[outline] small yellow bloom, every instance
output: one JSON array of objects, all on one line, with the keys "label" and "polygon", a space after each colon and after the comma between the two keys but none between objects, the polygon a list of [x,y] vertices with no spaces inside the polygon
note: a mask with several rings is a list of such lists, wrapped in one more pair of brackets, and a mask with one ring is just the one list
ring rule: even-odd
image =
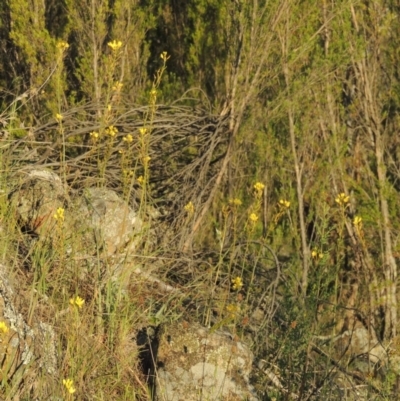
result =
[{"label": "small yellow bloom", "polygon": [[0,333],[1,331],[4,335],[5,334],[9,331],[9,327],[7,326],[5,322],[1,321],[3,322],[0,322]]},{"label": "small yellow bloom", "polygon": [[63,51],[69,48],[69,44],[67,42],[63,41],[59,41],[56,46],[57,46],[57,48]]},{"label": "small yellow bloom", "polygon": [[111,104],[108,104],[107,107],[107,111],[110,112],[112,108]]},{"label": "small yellow bloom", "polygon": [[90,136],[93,140],[97,140],[99,137],[99,133],[94,131],[92,132],[90,132]]},{"label": "small yellow bloom", "polygon": [[145,156],[143,159],[143,163],[146,164],[151,160],[151,157],[149,156]]},{"label": "small yellow bloom", "polygon": [[70,395],[76,392],[76,390],[71,379],[63,379],[63,384],[66,389]]},{"label": "small yellow bloom", "polygon": [[128,177],[132,177],[134,173],[133,172],[132,170],[125,170],[127,169],[123,170],[123,174]]},{"label": "small yellow bloom", "polygon": [[257,192],[261,192],[265,187],[265,185],[260,182],[256,182],[258,183],[254,184],[253,188],[254,186],[254,188]]},{"label": "small yellow bloom", "polygon": [[242,205],[242,201],[241,200],[237,198],[234,198],[229,200],[229,204],[235,206],[240,206]]},{"label": "small yellow bloom", "polygon": [[118,133],[118,129],[112,125],[110,126],[105,130],[106,134],[111,135],[109,136],[113,137]]},{"label": "small yellow bloom", "polygon": [[124,153],[124,150],[122,149],[121,149],[117,152],[121,155],[125,154]]},{"label": "small yellow bloom", "polygon": [[157,92],[156,88],[152,88],[150,92],[150,103],[155,104],[157,97]]},{"label": "small yellow bloom", "polygon": [[144,182],[144,177],[143,176],[139,176],[137,179],[137,181],[141,186]]},{"label": "small yellow bloom", "polygon": [[85,302],[85,300],[78,296],[74,297],[76,298],[71,298],[69,302],[70,304],[79,308],[80,309],[81,309]]},{"label": "small yellow bloom", "polygon": [[311,253],[311,255],[314,260],[321,259],[323,258],[323,253],[319,252],[317,249],[313,249]]},{"label": "small yellow bloom", "polygon": [[114,40],[110,42],[109,41],[107,45],[114,51],[115,51],[119,50],[122,46],[122,43],[123,42]]},{"label": "small yellow bloom", "polygon": [[229,314],[231,318],[235,318],[236,314],[240,311],[240,308],[236,305],[232,304],[228,304],[226,307],[226,309]]},{"label": "small yellow bloom", "polygon": [[55,119],[59,122],[61,122],[63,120],[63,116],[61,114],[57,113],[55,117]]},{"label": "small yellow bloom", "polygon": [[133,136],[130,134],[126,135],[123,139],[123,141],[128,142],[126,143],[131,143],[133,140]]},{"label": "small yellow bloom", "polygon": [[243,287],[243,283],[241,277],[237,276],[231,280],[232,284],[232,289],[236,291],[238,291]]},{"label": "small yellow bloom", "polygon": [[255,213],[251,213],[249,216],[249,220],[254,223],[258,221],[258,217]]},{"label": "small yellow bloom", "polygon": [[119,81],[115,82],[112,88],[113,91],[120,92],[123,86],[124,85],[120,82]]},{"label": "small yellow bloom", "polygon": [[139,131],[142,136],[143,136],[147,133],[147,129],[145,128],[139,128]]},{"label": "small yellow bloom", "polygon": [[279,205],[284,208],[288,209],[290,206],[290,201],[284,200],[285,199],[280,199],[279,201]]},{"label": "small yellow bloom", "polygon": [[342,206],[347,204],[349,202],[350,198],[349,196],[342,192],[335,198],[335,202],[340,205]]},{"label": "small yellow bloom", "polygon": [[61,221],[61,222],[64,221],[64,209],[61,207],[59,207],[56,212],[53,216],[56,220]]},{"label": "small yellow bloom", "polygon": [[168,56],[166,51],[163,51],[160,56],[163,61],[166,62],[169,58],[169,56]]},{"label": "small yellow bloom", "polygon": [[355,216],[353,220],[354,227],[355,226],[356,226],[360,227],[362,224],[362,218],[359,216]]},{"label": "small yellow bloom", "polygon": [[194,212],[194,206],[192,202],[190,201],[189,203],[184,206],[184,210],[189,214],[193,214]]}]

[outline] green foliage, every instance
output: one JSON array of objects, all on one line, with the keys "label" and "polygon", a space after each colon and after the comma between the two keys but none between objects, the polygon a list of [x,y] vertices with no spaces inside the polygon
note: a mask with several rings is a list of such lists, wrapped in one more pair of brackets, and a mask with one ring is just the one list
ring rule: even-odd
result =
[{"label": "green foliage", "polygon": [[[395,335],[398,318],[390,314],[389,294],[393,294],[397,310],[396,264],[400,250],[399,234],[400,151],[399,130],[400,87],[399,12],[395,2],[379,0],[374,2],[346,0],[331,2],[280,0],[250,2],[239,0],[142,1],[14,0],[0,4],[0,65],[2,145],[0,151],[2,194],[8,191],[11,172],[32,163],[57,168],[64,182],[79,189],[82,176],[96,186],[113,186],[130,202],[137,190],[139,214],[146,220],[142,236],[147,239],[154,226],[148,207],[165,206],[163,233],[155,248],[147,241],[141,250],[145,260],[180,251],[193,263],[195,253],[208,255],[188,273],[168,268],[164,275],[189,292],[195,288],[206,301],[200,314],[208,325],[216,314],[215,328],[228,326],[241,336],[256,309],[267,309],[254,337],[254,349],[279,370],[284,389],[269,395],[282,399],[292,393],[305,397],[321,385],[319,394],[326,393],[333,364],[311,351],[316,336],[346,329],[340,312],[352,310],[367,317],[386,347]],[[104,280],[101,262],[95,269],[96,280],[79,287],[76,278],[61,269],[70,239],[55,235],[52,242],[38,242],[29,254],[32,270],[32,311],[40,297],[51,297],[55,308],[65,308],[71,292],[85,292],[91,309],[84,318],[85,328],[77,313],[62,323],[69,346],[59,345],[64,358],[62,370],[84,378],[100,361],[77,333],[106,338],[110,353],[99,346],[101,357],[107,358],[115,351],[116,355],[129,326],[144,316],[156,323],[170,316],[182,316],[176,300],[166,300],[160,316],[152,309],[159,301],[153,293],[148,309],[138,297],[127,294],[122,284]],[[116,357],[113,369],[102,362],[98,367],[104,377],[111,376],[112,386],[121,398],[137,397],[129,371]],[[19,237],[3,197],[0,208],[10,239]],[[381,400],[389,396],[397,373],[393,368],[382,386]],[[179,118],[187,133],[170,135],[169,128]],[[96,394],[96,384],[81,381],[79,391]],[[196,132],[185,119],[190,106],[197,118]],[[14,250],[10,240],[3,239],[2,259]],[[233,279],[244,281],[240,291],[231,289]],[[173,103],[178,111],[173,117],[163,104]],[[203,128],[218,121],[218,135]],[[107,379],[101,379],[102,390],[108,387]],[[167,243],[167,232],[175,239]],[[266,186],[257,191],[256,183]]]}]

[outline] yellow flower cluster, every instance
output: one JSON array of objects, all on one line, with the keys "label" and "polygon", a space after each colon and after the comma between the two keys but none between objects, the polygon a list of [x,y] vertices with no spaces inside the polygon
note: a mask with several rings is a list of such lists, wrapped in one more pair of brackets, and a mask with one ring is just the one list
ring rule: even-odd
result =
[{"label": "yellow flower cluster", "polygon": [[362,226],[362,218],[359,216],[355,216],[353,220],[354,227],[355,226],[359,228]]},{"label": "yellow flower cluster", "polygon": [[241,200],[237,198],[234,198],[229,200],[229,204],[233,206],[240,206],[242,205],[242,201]]},{"label": "yellow flower cluster", "polygon": [[253,213],[252,212],[249,216],[249,220],[254,223],[258,221],[258,217],[257,214]]},{"label": "yellow flower cluster", "polygon": [[94,131],[92,132],[90,132],[90,136],[95,142],[99,137],[99,133]]},{"label": "yellow flower cluster", "polygon": [[64,221],[65,215],[64,217],[64,212],[65,210],[61,207],[59,207],[56,212],[53,216],[56,220],[61,222]]},{"label": "yellow flower cluster", "polygon": [[110,137],[114,137],[118,132],[118,129],[112,125],[110,125],[105,131],[107,135],[112,136]]},{"label": "yellow flower cluster", "polygon": [[132,170],[128,170],[124,169],[123,172],[124,176],[128,177],[132,177],[134,173],[133,172]]},{"label": "yellow flower cluster", "polygon": [[120,41],[114,40],[110,42],[109,41],[107,45],[111,48],[114,52],[118,50],[122,47],[122,42]]},{"label": "yellow flower cluster", "polygon": [[253,188],[258,192],[261,192],[265,187],[265,185],[260,182],[256,182],[258,183],[254,184]]},{"label": "yellow flower cluster", "polygon": [[290,208],[290,201],[284,200],[285,199],[280,199],[279,202],[279,206],[283,208],[288,209]]},{"label": "yellow flower cluster", "polygon": [[78,296],[74,297],[76,298],[71,298],[69,302],[70,304],[79,308],[80,309],[82,308],[85,302],[85,300]]},{"label": "yellow flower cluster", "polygon": [[66,389],[70,395],[76,392],[76,390],[74,386],[73,381],[70,379],[63,379],[63,384]]},{"label": "yellow flower cluster", "polygon": [[189,214],[190,214],[190,215],[194,213],[194,206],[192,202],[190,201],[189,203],[184,206],[184,210]]},{"label": "yellow flower cluster", "polygon": [[236,291],[239,291],[243,286],[243,282],[241,277],[237,276],[231,280],[232,285],[232,289]]},{"label": "yellow flower cluster", "polygon": [[226,307],[226,309],[229,314],[231,318],[235,318],[236,315],[240,310],[239,306],[232,304],[228,304]]},{"label": "yellow flower cluster", "polygon": [[344,193],[342,192],[335,198],[335,202],[341,206],[348,204],[350,197]]},{"label": "yellow flower cluster", "polygon": [[163,61],[166,62],[169,58],[169,56],[168,56],[166,51],[163,51],[160,56]]},{"label": "yellow flower cluster", "polygon": [[115,82],[112,88],[113,91],[120,92],[123,86],[124,85],[120,82],[119,81]]},{"label": "yellow flower cluster", "polygon": [[4,334],[6,334],[9,330],[9,329],[5,322],[0,322],[0,332]]},{"label": "yellow flower cluster", "polygon": [[56,46],[58,47],[56,48],[60,50],[63,51],[69,48],[69,44],[67,42],[63,41],[59,41]]},{"label": "yellow flower cluster", "polygon": [[131,134],[127,134],[123,139],[123,141],[128,142],[126,143],[131,143],[133,140],[133,136]]},{"label": "yellow flower cluster", "polygon": [[140,130],[139,131],[142,136],[143,136],[147,133],[147,129],[143,127],[138,129]]},{"label": "yellow flower cluster", "polygon": [[63,120],[63,116],[61,114],[58,113],[55,115],[55,119],[58,121],[56,122],[61,122]]},{"label": "yellow flower cluster", "polygon": [[322,259],[323,257],[323,253],[321,252],[317,249],[313,249],[311,253],[312,258],[315,260]]}]

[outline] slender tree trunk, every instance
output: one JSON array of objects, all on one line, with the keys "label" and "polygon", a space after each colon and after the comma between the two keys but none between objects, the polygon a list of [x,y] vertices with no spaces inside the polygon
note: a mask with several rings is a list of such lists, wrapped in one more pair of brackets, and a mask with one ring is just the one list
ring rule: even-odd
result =
[{"label": "slender tree trunk", "polygon": [[[384,252],[383,259],[383,274],[385,281],[383,294],[385,311],[384,332],[384,338],[388,339],[397,335],[397,295],[396,291],[397,269],[394,257],[390,227],[390,217],[387,196],[388,183],[387,176],[387,171],[384,158],[385,146],[383,135],[385,128],[382,124],[381,111],[383,107],[380,101],[380,94],[382,82],[378,79],[382,76],[382,67],[381,62],[383,55],[380,48],[378,27],[368,25],[366,40],[372,43],[363,59],[353,63],[356,76],[358,91],[360,95],[360,113],[364,117],[362,122],[375,155],[379,208],[381,215],[381,226]],[[354,8],[352,8],[352,14],[354,25],[357,31],[361,31]]]}]

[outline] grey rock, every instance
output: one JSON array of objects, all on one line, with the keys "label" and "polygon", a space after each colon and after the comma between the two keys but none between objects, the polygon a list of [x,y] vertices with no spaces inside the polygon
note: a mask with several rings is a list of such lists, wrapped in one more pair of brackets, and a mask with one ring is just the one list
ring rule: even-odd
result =
[{"label": "grey rock", "polygon": [[42,237],[51,233],[56,225],[56,221],[53,217],[59,207],[63,207],[65,202],[65,197],[66,191],[58,175],[48,170],[33,170],[26,175],[20,178],[20,183],[10,195],[10,202],[13,208],[16,212],[19,223],[26,231],[37,234]]},{"label": "grey rock", "polygon": [[105,256],[111,256],[130,242],[134,240],[134,235],[139,233],[142,226],[142,222],[135,212],[112,190],[104,188],[90,188],[85,190],[79,201],[76,215],[79,216],[77,222],[81,230],[86,230],[86,238],[93,248],[92,251],[101,250]]},{"label": "grey rock", "polygon": [[[32,326],[28,325],[25,319],[17,309],[14,303],[15,295],[12,284],[9,279],[9,272],[4,265],[0,265],[0,321],[9,329],[6,332],[2,329],[0,345],[1,365],[0,363],[1,380],[5,381],[12,378],[13,382],[14,388],[18,389],[18,384],[23,383],[27,384],[27,369],[40,371],[42,375],[54,376],[58,369],[57,365],[56,342],[54,331],[51,326],[43,322],[33,322]],[[13,398],[17,399],[16,393]]]},{"label": "grey rock", "polygon": [[158,350],[158,367],[156,375],[156,400],[183,401],[212,400],[227,401],[245,400],[258,401],[249,382],[250,373],[252,369],[253,355],[247,346],[239,340],[235,339],[228,333],[205,328],[196,323],[177,322],[166,327],[161,337]]}]

